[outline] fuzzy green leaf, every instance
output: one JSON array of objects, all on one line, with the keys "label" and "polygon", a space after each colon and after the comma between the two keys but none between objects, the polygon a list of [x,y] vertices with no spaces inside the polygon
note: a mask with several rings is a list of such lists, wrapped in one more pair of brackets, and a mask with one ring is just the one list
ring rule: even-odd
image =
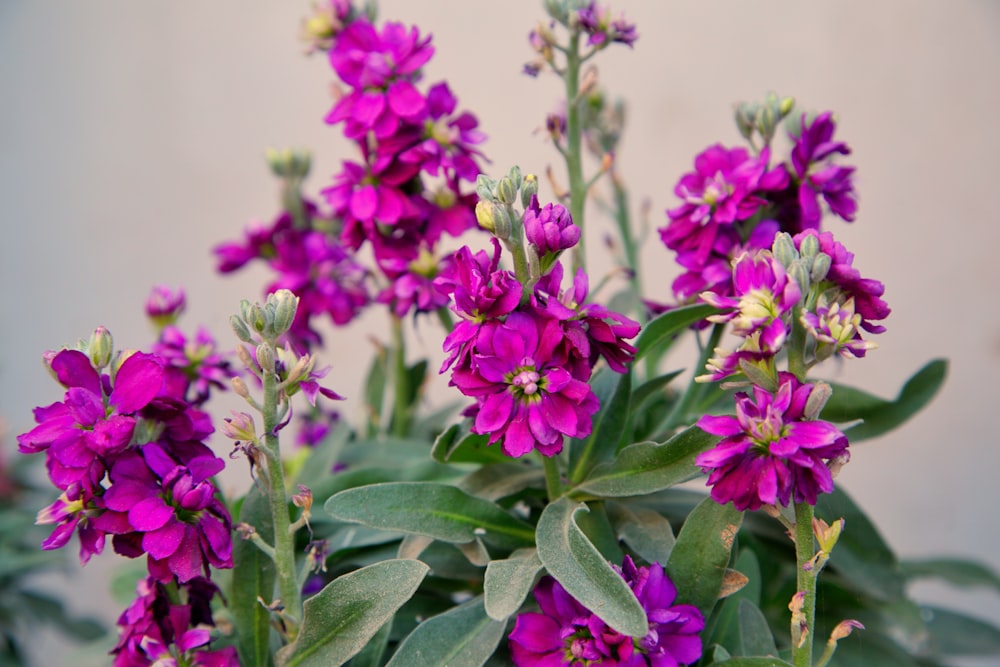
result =
[{"label": "fuzzy green leaf", "polygon": [[488,443],[490,436],[470,433],[467,421],[459,424],[454,424],[444,431],[435,439],[431,452],[433,458],[440,463],[500,463],[509,461],[509,457],[504,454],[498,445],[491,447]]},{"label": "fuzzy green leaf", "polygon": [[609,563],[576,524],[574,517],[578,511],[588,511],[585,505],[563,497],[548,505],[543,511],[537,526],[538,556],[550,574],[565,588],[568,593],[617,631],[635,637],[643,637],[648,631],[648,623],[645,611],[622,577],[615,572]]},{"label": "fuzzy green leaf", "polygon": [[904,577],[909,580],[924,578],[938,578],[955,586],[973,588],[977,587],[990,588],[1000,592],[1000,577],[985,564],[965,559],[951,558],[912,560],[903,561],[900,565]]},{"label": "fuzzy green leaf", "polygon": [[860,419],[864,421],[845,430],[845,434],[852,443],[878,436],[899,427],[927,405],[939,391],[946,378],[948,364],[946,360],[938,359],[928,363],[914,374],[904,385],[895,400],[886,400],[850,386],[832,384],[833,392],[822,413],[822,418],[831,422],[844,423]]},{"label": "fuzzy green leaf", "polygon": [[506,623],[492,619],[486,614],[482,597],[478,597],[421,623],[402,642],[386,667],[481,667],[491,656],[504,635]]},{"label": "fuzzy green leaf", "polygon": [[637,350],[634,360],[639,360],[658,346],[670,344],[671,340],[689,326],[709,316],[719,312],[718,308],[705,304],[694,304],[673,309],[659,316],[645,325],[635,343]]},{"label": "fuzzy green leaf", "polygon": [[[630,408],[632,376],[630,372],[620,376],[609,399],[600,398],[601,409],[597,417],[591,434],[581,447],[575,448],[579,453],[571,463],[570,480],[577,483],[596,464],[613,458],[626,434]],[[607,373],[614,375],[609,369]]]},{"label": "fuzzy green leaf", "polygon": [[932,645],[944,656],[1000,656],[1000,628],[983,620],[945,609],[926,606],[921,608],[922,615],[926,620],[927,627],[930,632]]},{"label": "fuzzy green leaf", "polygon": [[[242,664],[265,667],[271,664],[272,631],[271,626],[271,613],[260,601],[269,604],[274,600],[276,573],[273,561],[251,541],[240,539],[233,542],[233,576],[229,599],[237,638],[237,648]],[[267,499],[254,485],[247,494],[240,509],[239,521],[251,525],[267,543],[273,544],[273,531],[270,507]]]},{"label": "fuzzy green leaf", "polygon": [[533,531],[531,525],[516,518],[492,502],[470,495],[451,485],[429,482],[389,482],[344,490],[329,498],[325,505],[326,511],[338,520],[359,523],[377,529],[425,535],[445,542],[460,543],[472,542],[479,535],[484,541],[508,548],[530,545],[533,541]]},{"label": "fuzzy green leaf", "polygon": [[693,426],[674,436],[664,443],[645,442],[632,444],[621,450],[615,460],[596,466],[590,474],[575,490],[601,497],[620,497],[642,495],[655,492],[694,478],[701,474],[701,470],[694,462],[695,457],[715,444],[719,438]]},{"label": "fuzzy green leaf", "polygon": [[491,561],[486,568],[483,587],[486,613],[492,618],[499,621],[505,620],[518,610],[532,589],[536,576],[543,567],[535,549],[523,549],[515,551],[508,559]]},{"label": "fuzzy green leaf", "polygon": [[695,605],[708,617],[718,598],[726,568],[730,559],[732,547],[743,518],[743,513],[735,509],[732,504],[720,505],[710,498],[705,498],[687,517],[681,529],[667,565],[667,573],[678,588],[678,601]]},{"label": "fuzzy green leaf", "polygon": [[617,536],[643,559],[650,563],[666,563],[676,540],[669,521],[658,512],[644,507],[622,503],[609,502],[607,506],[609,518]]},{"label": "fuzzy green leaf", "polygon": [[341,665],[363,649],[369,641],[413,594],[429,570],[427,564],[414,560],[386,560],[339,577],[314,596],[305,601],[302,625],[295,641],[279,650],[276,656],[277,667],[333,667]]},{"label": "fuzzy green leaf", "polygon": [[760,609],[751,600],[741,599],[738,605],[739,647],[739,656],[778,656],[778,651],[767,621]]}]

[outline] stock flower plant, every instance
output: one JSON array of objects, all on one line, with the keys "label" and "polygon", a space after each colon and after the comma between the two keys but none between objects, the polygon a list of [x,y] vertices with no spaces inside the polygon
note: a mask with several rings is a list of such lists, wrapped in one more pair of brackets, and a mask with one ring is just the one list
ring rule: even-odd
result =
[{"label": "stock flower plant", "polygon": [[[641,35],[627,17],[596,1],[550,0],[527,40],[527,75],[550,74],[563,83],[562,105],[544,122],[566,174],[548,184],[517,166],[489,172],[489,140],[446,81],[423,81],[436,47],[425,28],[376,19],[374,7],[329,0],[303,23],[309,52],[326,59],[338,93],[324,120],[352,149],[316,195],[303,192],[311,157],[302,150],[269,150],[268,162],[279,183],[280,208],[271,220],[213,248],[219,273],[230,274],[259,261],[272,273],[259,301],[244,299],[230,319],[234,339],[182,328],[185,292],[154,285],[145,310],[157,333],[147,350],[118,350],[103,326],[78,345],[43,355],[64,395],[34,411],[36,426],[17,437],[20,452],[43,457],[55,500],[38,513],[38,523],[54,527],[41,549],[59,549],[76,537],[82,564],[106,549],[146,564],[108,650],[116,667],[455,666],[586,667],[946,665],[938,627],[904,594],[905,572],[864,513],[835,482],[854,444],[909,420],[943,382],[945,362],[937,359],[916,372],[895,402],[814,375],[833,358],[864,359],[890,314],[881,281],[861,276],[852,252],[835,239],[837,224],[859,218],[851,154],[831,111],[816,113],[776,94],[734,108],[742,145],[709,144],[679,178],[659,229],[662,253],[678,262],[674,284],[643,292],[635,231],[615,162],[624,116],[585,65],[609,48],[632,47]],[[372,308],[383,312],[389,334],[377,345],[364,389],[353,392],[319,363],[325,345],[319,324],[344,327]],[[599,280],[588,270],[588,198],[609,187],[623,271]],[[445,354],[437,373],[461,406],[431,412],[425,399],[434,369],[407,354],[411,322]],[[247,492],[225,495],[215,478],[228,463],[206,443],[216,430],[233,443],[228,459],[246,458]],[[696,372],[682,385],[673,347],[684,336],[697,340]],[[212,413],[213,398],[230,390],[248,406],[222,419]],[[333,403],[344,398],[365,402],[365,423],[350,425]],[[940,561],[948,571],[982,572],[966,561]],[[986,622],[955,614],[970,626],[1000,633]],[[617,297],[599,300],[604,282],[619,286]]]}]

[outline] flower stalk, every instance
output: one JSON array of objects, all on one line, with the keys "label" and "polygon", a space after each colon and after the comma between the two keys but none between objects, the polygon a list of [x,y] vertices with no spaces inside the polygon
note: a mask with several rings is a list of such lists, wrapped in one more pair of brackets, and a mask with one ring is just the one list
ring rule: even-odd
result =
[{"label": "flower stalk", "polygon": [[815,622],[816,584],[820,568],[814,565],[815,547],[813,528],[814,508],[807,502],[795,502],[796,523],[794,532],[796,552],[797,591],[801,594],[801,608],[792,614],[791,631],[793,664],[797,667],[812,667],[813,641]]}]

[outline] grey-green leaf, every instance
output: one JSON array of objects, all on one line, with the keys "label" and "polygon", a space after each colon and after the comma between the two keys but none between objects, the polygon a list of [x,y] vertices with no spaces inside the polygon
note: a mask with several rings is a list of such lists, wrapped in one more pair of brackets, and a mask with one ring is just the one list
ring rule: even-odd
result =
[{"label": "grey-green leaf", "polygon": [[696,456],[718,442],[718,437],[707,433],[695,425],[670,438],[666,443],[643,442],[630,445],[621,450],[615,460],[596,466],[576,490],[600,497],[625,497],[652,493],[697,477],[702,472],[694,462]]},{"label": "grey-green leaf", "polygon": [[637,351],[634,359],[639,360],[659,345],[666,345],[672,337],[674,337],[689,326],[711,315],[720,312],[715,307],[705,304],[696,304],[670,310],[651,321],[644,326],[635,344]]},{"label": "grey-green leaf", "polygon": [[[626,434],[630,409],[632,377],[630,371],[617,378],[614,391],[607,400],[601,399],[601,410],[595,421],[592,433],[581,447],[575,449],[580,453],[572,460],[570,476],[571,481],[578,482],[596,464],[613,458]],[[608,369],[607,373],[614,376],[613,372]]]},{"label": "grey-green leaf", "polygon": [[325,505],[326,511],[338,520],[360,523],[373,528],[424,535],[447,542],[458,543],[472,542],[478,534],[484,541],[506,548],[513,548],[530,545],[533,541],[533,530],[531,525],[513,516],[494,503],[468,494],[451,485],[431,482],[388,482],[344,490],[329,498]]},{"label": "grey-green leaf", "polygon": [[[241,664],[266,666],[271,664],[271,612],[262,605],[259,600],[269,603],[273,600],[276,574],[273,561],[249,540],[236,540],[233,545],[233,559],[234,563],[230,604],[237,636],[237,646]],[[251,525],[266,542],[273,543],[273,532],[270,507],[266,498],[254,485],[245,497],[240,510],[239,521]]]},{"label": "grey-green leaf", "polygon": [[972,588],[977,587],[992,588],[1000,593],[1000,577],[991,569],[982,563],[965,559],[951,558],[941,558],[939,559],[913,560],[903,561],[900,565],[904,576],[909,580],[923,578],[937,578],[945,581],[955,586]]},{"label": "grey-green leaf", "polygon": [[644,507],[622,503],[609,502],[607,506],[609,517],[618,538],[622,540],[643,559],[650,563],[666,563],[675,542],[675,537],[669,521],[658,512]]},{"label": "grey-green leaf", "polygon": [[739,655],[744,656],[777,656],[778,652],[775,642],[767,621],[760,609],[748,599],[743,599],[739,601],[738,610],[739,642],[740,646]]},{"label": "grey-green leaf", "polygon": [[482,597],[478,597],[421,623],[402,642],[385,667],[481,667],[491,656],[504,634],[506,623],[492,619],[486,614]]},{"label": "grey-green leaf", "polygon": [[492,618],[499,621],[505,620],[518,610],[532,589],[536,576],[543,567],[535,549],[518,549],[508,559],[491,561],[486,568],[483,587],[486,613]]},{"label": "grey-green leaf", "polygon": [[722,506],[710,498],[705,498],[687,517],[679,534],[667,566],[667,573],[678,588],[678,601],[696,605],[707,618],[717,601],[735,538],[742,522],[743,513],[735,509],[731,503]]},{"label": "grey-green leaf", "polygon": [[573,516],[580,511],[586,511],[586,506],[563,497],[545,507],[540,517],[536,531],[538,556],[550,574],[576,599],[614,629],[629,636],[642,637],[648,632],[648,623],[645,611],[622,577],[614,571],[609,563],[576,524]]},{"label": "grey-green leaf", "polygon": [[429,569],[426,564],[415,560],[386,560],[339,577],[314,596],[305,601],[303,621],[295,641],[279,650],[276,656],[277,667],[333,667],[341,665],[363,649],[369,641],[416,591]]}]

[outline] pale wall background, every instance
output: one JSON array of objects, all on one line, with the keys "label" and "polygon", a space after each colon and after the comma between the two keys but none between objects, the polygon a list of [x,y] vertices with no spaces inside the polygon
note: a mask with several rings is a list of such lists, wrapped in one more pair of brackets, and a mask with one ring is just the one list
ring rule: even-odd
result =
[{"label": "pale wall background", "polygon": [[[915,368],[931,357],[948,356],[953,363],[945,392],[917,419],[888,437],[858,446],[840,481],[865,506],[903,557],[960,553],[1000,567],[996,376],[1000,368],[996,190],[1000,144],[1000,6],[987,0],[806,3],[619,0],[615,5],[638,24],[640,38],[633,51],[616,45],[597,61],[606,87],[630,100],[630,126],[619,158],[636,202],[648,198],[653,228],[662,226],[674,184],[700,150],[712,142],[736,143],[730,104],[774,90],[816,110],[834,109],[840,117],[838,136],[853,146],[861,204],[857,223],[831,225],[865,275],[883,280],[893,313],[879,350],[842,368],[839,378],[888,397]],[[31,427],[30,409],[62,395],[38,365],[40,353],[84,337],[99,323],[111,328],[118,346],[145,347],[151,339],[141,309],[151,284],[183,285],[189,292],[188,329],[202,322],[224,337],[228,317],[242,297],[258,298],[265,273],[249,271],[225,279],[215,275],[209,247],[240,235],[247,221],[274,215],[278,194],[261,158],[265,146],[307,146],[316,153],[311,192],[327,184],[343,158],[354,159],[336,129],[323,125],[333,76],[322,58],[305,59],[296,38],[306,2],[40,2],[8,0],[0,4],[0,295],[0,413],[8,423],[7,453],[15,435]],[[542,14],[535,2],[385,0],[381,16],[416,24],[433,34],[438,53],[427,69],[427,82],[448,78],[463,107],[475,111],[492,140],[486,146],[494,176],[514,163],[540,173],[557,157],[536,130],[558,98],[557,80],[547,75],[533,81],[519,72],[530,55],[525,35]],[[337,390],[352,397],[369,347],[356,329],[333,333],[324,360],[334,366],[332,381]],[[644,277],[654,295],[666,296],[675,268],[654,234],[643,250]],[[99,605],[109,621],[120,611],[107,603],[100,577],[111,556],[91,567],[92,576],[70,575],[82,610]],[[1000,618],[1000,604],[994,594],[954,594],[926,585],[917,593]],[[438,354],[438,335],[430,326],[422,331],[428,354]],[[379,335],[384,323],[371,314],[360,327]]]}]

